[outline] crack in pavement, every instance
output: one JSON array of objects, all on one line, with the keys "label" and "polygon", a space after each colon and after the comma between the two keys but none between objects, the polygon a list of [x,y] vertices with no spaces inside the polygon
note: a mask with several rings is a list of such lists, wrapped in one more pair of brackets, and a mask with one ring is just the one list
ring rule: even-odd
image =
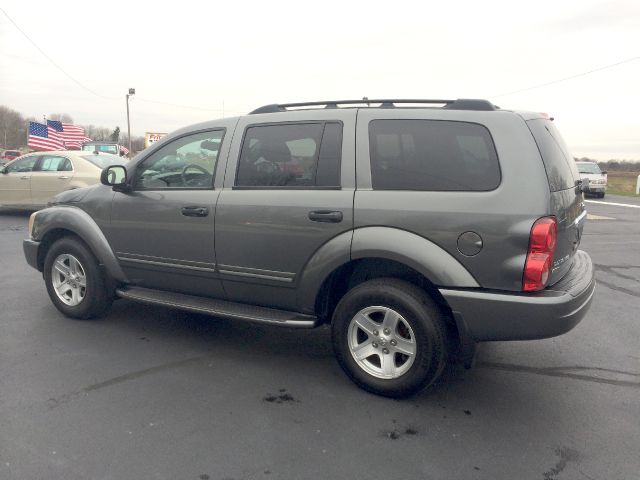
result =
[{"label": "crack in pavement", "polygon": [[569,378],[588,382],[636,388],[640,388],[640,381],[620,380],[605,378],[577,373],[572,373],[571,370],[597,371],[611,373],[628,376],[640,377],[640,373],[631,372],[595,367],[572,366],[552,367],[536,367],[504,363],[492,362],[480,362],[477,367],[499,370],[533,374],[547,376]]},{"label": "crack in pavement", "polygon": [[[567,378],[597,383],[636,388],[640,388],[640,373],[596,367],[574,366],[550,367],[539,367],[493,362],[480,362],[477,367],[499,370]],[[46,403],[50,410],[54,409],[76,398],[114,385],[143,377],[167,370],[196,364],[210,360],[213,356],[207,355],[170,362],[152,367],[127,373],[87,386],[75,391],[66,393],[60,396],[49,398]],[[571,371],[581,371],[602,372],[635,377],[639,377],[639,381],[619,380],[578,373],[573,373]]]},{"label": "crack in pavement", "polygon": [[166,370],[199,363],[204,361],[208,361],[213,357],[209,356],[201,356],[167,363],[117,376],[107,380],[84,387],[79,390],[67,393],[57,397],[48,399],[46,402],[50,410],[68,402],[81,395],[85,395],[90,392],[95,391],[114,385],[160,372]]},{"label": "crack in pavement", "polygon": [[622,287],[620,287],[614,284],[598,278],[596,283],[603,285],[608,288],[612,290],[627,294],[632,296],[640,298],[640,291],[636,291],[632,290]]},{"label": "crack in pavement", "polygon": [[640,279],[630,275],[626,275],[617,271],[618,270],[623,270],[640,269],[640,266],[614,266],[608,265],[594,264],[597,270],[603,271],[618,277],[622,279],[635,281],[640,283]]}]

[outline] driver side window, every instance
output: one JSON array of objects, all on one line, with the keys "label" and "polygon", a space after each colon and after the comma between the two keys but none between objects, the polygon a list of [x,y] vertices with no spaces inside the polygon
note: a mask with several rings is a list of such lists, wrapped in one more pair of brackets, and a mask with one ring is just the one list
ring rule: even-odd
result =
[{"label": "driver side window", "polygon": [[141,190],[188,189],[208,189],[212,188],[220,148],[224,134],[224,130],[213,130],[215,131],[200,132],[175,139],[161,148],[145,160],[137,167],[134,182],[134,189]]},{"label": "driver side window", "polygon": [[6,168],[7,173],[24,173],[31,172],[40,156],[33,155],[15,161],[9,164]]}]

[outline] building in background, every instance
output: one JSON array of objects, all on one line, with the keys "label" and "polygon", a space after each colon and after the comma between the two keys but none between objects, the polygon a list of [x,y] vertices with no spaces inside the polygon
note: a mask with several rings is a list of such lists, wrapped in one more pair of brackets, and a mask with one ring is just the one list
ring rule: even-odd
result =
[{"label": "building in background", "polygon": [[146,132],[145,135],[145,148],[147,148],[152,144],[158,141],[162,138],[168,134],[166,133],[160,133]]}]

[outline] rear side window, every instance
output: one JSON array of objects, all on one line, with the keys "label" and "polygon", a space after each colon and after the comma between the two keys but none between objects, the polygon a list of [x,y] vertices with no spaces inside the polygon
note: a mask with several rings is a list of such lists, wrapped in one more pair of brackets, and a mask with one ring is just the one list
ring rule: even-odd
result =
[{"label": "rear side window", "polygon": [[495,147],[489,132],[486,128],[478,124],[464,122],[431,120],[374,120],[369,124],[371,172],[373,188],[379,190],[459,191],[487,191],[495,189],[500,183],[501,177],[498,159]]},{"label": "rear side window", "polygon": [[549,186],[551,191],[557,191],[575,187],[575,183],[579,178],[579,174],[574,160],[567,147],[555,126],[551,121],[544,119],[536,119],[527,122],[529,128],[532,133],[541,155],[547,175]]},{"label": "rear side window", "polygon": [[72,171],[72,167],[71,163],[67,158],[59,156],[48,156],[44,155],[35,171],[51,172],[66,171]]},{"label": "rear side window", "polygon": [[239,161],[235,186],[242,187],[338,187],[340,182],[341,147],[342,143],[342,124],[337,122],[320,122],[314,123],[263,125],[247,127]]}]

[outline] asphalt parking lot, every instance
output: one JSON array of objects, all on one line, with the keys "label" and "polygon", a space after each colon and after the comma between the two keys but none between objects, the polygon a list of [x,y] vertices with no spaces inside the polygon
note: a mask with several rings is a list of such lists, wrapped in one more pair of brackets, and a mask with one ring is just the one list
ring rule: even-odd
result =
[{"label": "asphalt parking lot", "polygon": [[[107,318],[97,321],[75,321],[64,318],[51,304],[39,273],[25,265],[21,242],[26,235],[28,214],[0,209],[0,308],[0,479],[316,479],[366,478],[371,479],[638,479],[640,463],[640,209],[591,202],[582,244],[596,265],[599,285],[589,315],[570,334],[543,341],[483,344],[475,370],[450,369],[442,382],[417,397],[400,401],[373,396],[356,388],[343,374],[332,355],[328,329],[297,331],[215,319],[118,300]],[[638,200],[608,195],[603,201],[640,204]]]}]

